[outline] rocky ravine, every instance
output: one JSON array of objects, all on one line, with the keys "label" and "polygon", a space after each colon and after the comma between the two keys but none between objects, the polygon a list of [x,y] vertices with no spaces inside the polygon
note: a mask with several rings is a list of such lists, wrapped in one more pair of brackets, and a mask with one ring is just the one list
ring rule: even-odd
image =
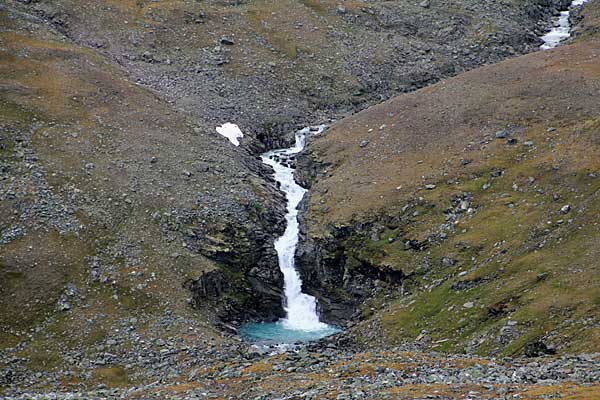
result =
[{"label": "rocky ravine", "polygon": [[[281,200],[268,173],[253,156],[259,150],[289,140],[280,133],[289,131],[300,121],[356,109],[396,93],[411,90],[477,65],[534,49],[539,43],[536,34],[562,2],[525,1],[514,4],[474,4],[431,2],[410,5],[402,2],[351,3],[341,7],[332,3],[238,2],[97,2],[83,6],[79,1],[8,1],[2,4],[4,54],[3,59],[3,180],[2,257],[5,273],[11,283],[5,286],[6,322],[13,320],[22,303],[29,310],[22,327],[33,327],[60,303],[68,310],[73,304],[62,298],[67,283],[85,291],[90,282],[100,282],[110,300],[126,275],[125,292],[141,285],[141,296],[159,297],[158,303],[192,303],[225,321],[259,318],[270,319],[280,315],[281,279],[272,245],[284,212]],[[214,133],[213,127],[228,120],[238,121],[247,134],[242,148],[234,148]],[[163,298],[163,282],[180,297],[173,299]],[[47,269],[50,258],[60,267]],[[439,34],[441,25],[452,34]],[[148,289],[151,280],[157,287]]]},{"label": "rocky ravine", "polygon": [[[257,151],[288,140],[282,134],[304,121],[358,109],[400,92],[409,91],[469,68],[535,49],[537,29],[547,23],[556,2],[529,1],[480,5],[460,2],[364,2],[251,2],[125,1],[121,2],[9,1],[0,4],[0,272],[2,283],[0,290],[0,384],[3,395],[98,388],[89,397],[127,396],[139,389],[144,396],[195,390],[166,387],[166,382],[218,382],[221,378],[249,384],[236,375],[262,357],[215,329],[214,324],[246,319],[272,319],[281,315],[281,280],[272,243],[282,228],[283,201],[268,173],[256,158]],[[238,121],[248,135],[239,149],[215,133],[214,127],[228,120]],[[266,382],[291,364],[257,365]],[[363,356],[332,350],[332,360],[339,356],[356,362]],[[227,385],[211,389],[213,396],[228,392]],[[349,382],[335,380],[331,393]],[[560,379],[586,380],[567,372]],[[580,370],[594,371],[586,359]],[[327,295],[338,304],[348,300]],[[366,323],[379,327],[377,318]],[[506,383],[521,384],[521,378]]]}]

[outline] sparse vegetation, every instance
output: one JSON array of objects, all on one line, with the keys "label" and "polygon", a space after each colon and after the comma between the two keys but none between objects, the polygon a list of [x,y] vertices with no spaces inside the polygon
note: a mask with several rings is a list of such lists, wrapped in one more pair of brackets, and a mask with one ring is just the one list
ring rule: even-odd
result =
[{"label": "sparse vegetation", "polygon": [[[590,1],[574,45],[495,63],[537,49],[539,29],[546,24],[559,0],[502,2],[285,0],[106,0],[86,3],[69,0],[4,1],[0,6],[0,357],[0,398],[38,393],[91,392],[90,396],[152,397],[295,398],[446,397],[597,398],[598,356],[600,345],[600,136],[599,2]],[[309,211],[303,229],[302,270],[306,292],[320,296],[324,314],[349,329],[325,341],[274,355],[262,354],[235,336],[240,323],[282,317],[282,283],[272,242],[284,229],[283,195],[255,155],[289,140],[291,130],[337,119],[325,133],[313,138],[297,173],[310,187]],[[215,133],[214,127],[228,120],[239,124],[245,133],[240,147],[233,146]]]},{"label": "sparse vegetation", "polygon": [[[527,343],[545,341],[565,353],[597,349],[599,330],[586,322],[600,318],[597,302],[599,222],[595,211],[600,205],[599,155],[597,110],[580,102],[592,93],[586,88],[600,80],[596,67],[584,61],[595,47],[586,41],[554,52],[552,64],[545,54],[536,54],[478,70],[373,108],[341,122],[313,144],[312,162],[326,166],[312,185],[310,230],[314,239],[329,249],[337,231],[351,232],[341,242],[346,274],[356,270],[356,263],[405,272],[404,296],[383,297],[362,311],[368,322],[381,319],[383,333],[390,344],[418,340],[439,351],[513,355],[522,354]],[[463,211],[450,211],[453,199],[464,193],[470,198]],[[375,334],[359,325],[355,332],[368,344]],[[528,75],[529,89],[522,89],[519,77]],[[508,138],[495,138],[495,132],[507,128]],[[557,78],[565,88],[559,95],[554,91]],[[572,63],[583,68],[565,72]],[[367,138],[369,144],[363,148],[358,144]],[[589,333],[578,336],[576,327]],[[534,115],[533,107],[542,112]]]}]

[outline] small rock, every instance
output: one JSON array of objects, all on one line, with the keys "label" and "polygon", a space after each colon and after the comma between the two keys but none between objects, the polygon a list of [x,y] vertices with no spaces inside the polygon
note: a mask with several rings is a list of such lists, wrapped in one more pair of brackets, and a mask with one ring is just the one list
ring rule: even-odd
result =
[{"label": "small rock", "polygon": [[59,311],[67,311],[71,309],[71,305],[67,301],[61,300],[58,305]]},{"label": "small rock", "polygon": [[556,350],[548,346],[544,343],[540,341],[536,341],[526,345],[524,351],[525,356],[530,357],[539,357],[539,356],[555,354]]},{"label": "small rock", "polygon": [[336,9],[336,13],[342,15],[346,14],[347,12],[347,8],[342,5],[338,5]]},{"label": "small rock", "polygon": [[362,140],[359,145],[362,148],[366,147],[369,143],[369,140],[365,140],[367,139],[363,140]]},{"label": "small rock", "polygon": [[444,257],[442,260],[442,262],[443,266],[447,267],[454,266],[456,263],[457,262],[453,259],[449,257]]},{"label": "small rock", "polygon": [[474,303],[472,302],[467,302],[463,304],[463,307],[469,309],[474,307]]},{"label": "small rock", "polygon": [[571,206],[569,205],[563,205],[565,206],[561,207],[560,211],[562,214],[566,214],[570,212],[571,210]]},{"label": "small rock", "polygon": [[188,376],[188,381],[192,381],[197,378],[199,371],[200,373],[200,368],[194,368],[190,373]]},{"label": "small rock", "polygon": [[506,130],[500,130],[495,133],[495,137],[499,139],[506,138],[509,136],[509,132]]}]

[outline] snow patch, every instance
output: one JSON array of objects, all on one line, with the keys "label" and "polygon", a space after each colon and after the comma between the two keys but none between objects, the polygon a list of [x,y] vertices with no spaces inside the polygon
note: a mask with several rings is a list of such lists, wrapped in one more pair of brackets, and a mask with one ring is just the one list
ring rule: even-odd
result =
[{"label": "snow patch", "polygon": [[235,124],[231,123],[226,123],[217,128],[216,126],[216,131],[221,135],[227,138],[233,145],[238,146],[240,144],[239,140],[244,136],[242,132],[239,127]]}]

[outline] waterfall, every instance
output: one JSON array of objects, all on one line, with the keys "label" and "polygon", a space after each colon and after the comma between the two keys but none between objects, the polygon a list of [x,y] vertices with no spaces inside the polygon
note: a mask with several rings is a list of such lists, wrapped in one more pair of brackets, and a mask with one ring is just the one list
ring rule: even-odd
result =
[{"label": "waterfall", "polygon": [[325,125],[313,128],[306,128],[296,132],[295,145],[289,148],[270,151],[262,155],[262,161],[273,168],[275,180],[280,183],[281,190],[285,193],[287,201],[287,212],[285,217],[287,225],[284,234],[275,241],[275,248],[278,255],[279,266],[284,278],[284,286],[286,318],[281,321],[287,329],[314,331],[326,329],[328,325],[320,322],[317,312],[317,302],[315,298],[302,292],[302,281],[295,267],[295,254],[299,238],[298,206],[307,190],[296,183],[294,178],[295,162],[295,156],[304,149],[306,135],[312,132],[316,134],[323,132]]}]

